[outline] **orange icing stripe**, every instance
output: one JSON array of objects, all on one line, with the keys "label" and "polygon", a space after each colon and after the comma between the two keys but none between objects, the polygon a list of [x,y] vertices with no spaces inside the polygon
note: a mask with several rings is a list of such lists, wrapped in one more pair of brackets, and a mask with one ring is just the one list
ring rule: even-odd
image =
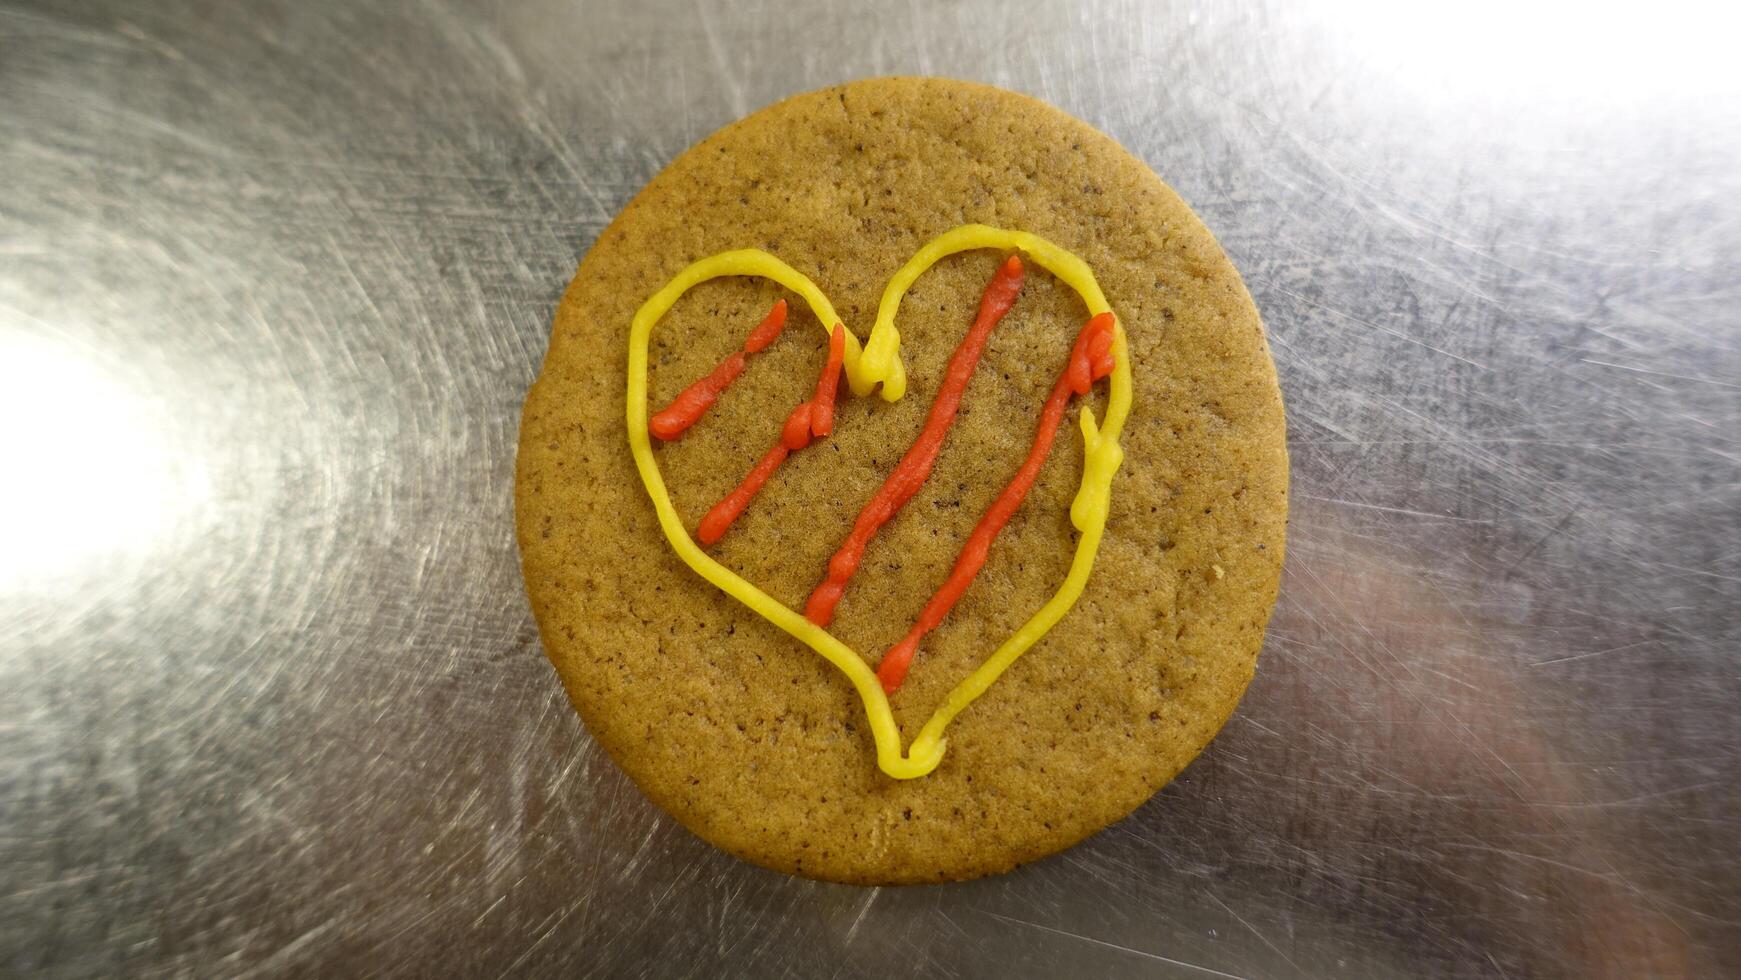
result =
[{"label": "orange icing stripe", "polygon": [[[838,324],[831,333],[828,359],[819,377],[815,397],[810,401],[799,403],[788,416],[774,445],[751,470],[737,487],[707,512],[698,528],[698,537],[705,546],[715,544],[749,505],[791,452],[804,448],[814,437],[826,436],[832,429],[833,401],[843,363],[845,327]],[[825,416],[826,422],[817,421]]]},{"label": "orange icing stripe", "polygon": [[830,335],[828,360],[818,382],[811,404],[811,433],[817,437],[825,437],[833,431],[834,409],[844,357],[846,331],[843,325],[837,325]]},{"label": "orange icing stripe", "polygon": [[786,301],[783,297],[777,301],[769,314],[750,334],[743,345],[744,352],[752,354],[760,352],[775,341],[781,333],[786,322],[788,306]]},{"label": "orange icing stripe", "polygon": [[759,460],[738,486],[712,507],[703,518],[698,528],[697,535],[702,544],[710,546],[718,541],[734,521],[743,512],[773,474],[791,453],[782,440],[777,440],[764,456]]},{"label": "orange icing stripe", "polygon": [[711,372],[694,382],[676,397],[667,408],[654,415],[649,425],[650,431],[663,441],[675,440],[696,423],[745,368],[748,354],[757,353],[774,341],[783,329],[787,313],[787,302],[782,298],[776,302],[770,313],[750,334],[740,351],[729,356]]}]

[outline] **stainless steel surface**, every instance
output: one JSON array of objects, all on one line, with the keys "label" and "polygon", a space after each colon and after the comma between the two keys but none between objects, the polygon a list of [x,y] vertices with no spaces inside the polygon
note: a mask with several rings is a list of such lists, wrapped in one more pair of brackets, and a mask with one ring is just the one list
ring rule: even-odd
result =
[{"label": "stainless steel surface", "polygon": [[[1731,15],[1653,3],[1646,19],[1597,6],[1342,4],[1177,7],[986,0],[908,6],[616,3],[8,3],[0,8],[0,881],[0,974],[972,976],[1711,976],[1741,973],[1741,666],[1741,276],[1741,141]],[[1099,125],[1147,161],[1198,209],[1242,270],[1269,326],[1289,408],[1295,477],[1288,577],[1257,679],[1233,721],[1195,766],[1130,819],[1068,853],[994,880],[939,888],[861,891],[767,874],[711,850],[651,806],[589,741],[542,656],[519,581],[511,524],[511,467],[519,406],[563,284],[602,225],[663,163],[719,125],[788,93],[887,72],[953,74],[1027,90]]]}]

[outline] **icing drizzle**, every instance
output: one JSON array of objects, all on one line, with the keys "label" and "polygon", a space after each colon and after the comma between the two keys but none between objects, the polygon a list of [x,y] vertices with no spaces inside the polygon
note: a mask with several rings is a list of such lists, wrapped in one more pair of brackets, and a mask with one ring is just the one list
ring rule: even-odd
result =
[{"label": "icing drizzle", "polygon": [[892,694],[899,688],[923,637],[939,625],[971,585],[988,558],[991,544],[1020,506],[1047,459],[1068,402],[1073,395],[1087,394],[1093,382],[1111,372],[1114,365],[1110,350],[1113,333],[1113,316],[1106,312],[1093,317],[1081,331],[1065,367],[1044,407],[1030,452],[1015,475],[982,516],[960,552],[948,578],[929,601],[905,638],[886,651],[876,670],[886,692]]},{"label": "icing drizzle", "polygon": [[787,302],[782,298],[774,306],[769,314],[747,338],[741,350],[730,355],[713,371],[694,382],[674,399],[668,407],[653,416],[649,426],[651,432],[663,441],[675,440],[697,422],[746,367],[748,355],[757,353],[773,342],[783,329],[787,314]]},{"label": "icing drizzle", "polygon": [[[894,275],[885,289],[873,327],[863,344],[842,324],[825,294],[809,279],[772,255],[752,249],[730,251],[701,259],[680,272],[641,306],[631,322],[627,378],[626,419],[630,449],[664,534],[678,556],[699,575],[817,652],[845,675],[863,701],[880,768],[893,778],[918,778],[934,770],[944,756],[946,726],[1063,617],[1079,598],[1090,574],[1107,523],[1112,478],[1123,458],[1118,439],[1130,408],[1132,388],[1127,339],[1085,261],[1032,233],[965,224],[930,241]],[[824,383],[843,368],[853,394],[863,397],[878,389],[886,402],[900,399],[907,389],[894,319],[902,298],[919,276],[944,257],[973,249],[1019,251],[1076,291],[1093,317],[1079,336],[1058,388],[1083,393],[1096,377],[1110,376],[1110,392],[1103,421],[1084,407],[1078,418],[1085,448],[1083,476],[1069,513],[1079,535],[1069,570],[1052,597],[946,696],[904,754],[883,682],[861,656],[822,627],[776,600],[706,554],[690,536],[677,513],[650,445],[647,401],[648,355],[651,329],[683,294],[699,283],[722,276],[755,276],[772,280],[801,297],[830,335],[830,371],[825,369],[816,397],[795,409],[773,450],[755,467],[770,476],[784,458],[768,463],[803,426],[819,437],[832,424],[832,389],[821,412]],[[1049,399],[1033,452],[998,502],[1010,495],[1038,451],[1052,403]],[[969,554],[966,550],[933,605],[950,589]],[[968,543],[970,549],[994,514],[990,509]],[[807,427],[795,418],[808,407]],[[941,614],[960,596],[948,597]]]},{"label": "icing drizzle", "polygon": [[[829,561],[826,578],[813,591],[806,605],[805,617],[820,626],[827,627],[851,577],[856,573],[866,547],[886,522],[894,517],[923,486],[941,453],[948,430],[952,427],[963,397],[993,329],[1013,305],[1025,278],[1020,258],[1012,255],[999,269],[985,291],[975,321],[963,337],[949,361],[926,421],[915,441],[857,517],[848,536]],[[894,689],[885,681],[885,689],[892,693]]]}]

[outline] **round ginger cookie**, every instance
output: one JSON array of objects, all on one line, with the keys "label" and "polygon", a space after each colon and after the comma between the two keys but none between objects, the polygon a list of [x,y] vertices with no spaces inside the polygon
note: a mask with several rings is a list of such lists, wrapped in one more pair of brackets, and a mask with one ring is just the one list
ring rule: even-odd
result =
[{"label": "round ginger cookie", "polygon": [[[656,803],[716,847],[767,867],[820,879],[877,884],[964,879],[1002,871],[1069,846],[1131,812],[1192,760],[1226,721],[1251,678],[1281,574],[1288,467],[1281,398],[1258,314],[1232,265],[1193,212],[1145,165],[1088,125],[1027,97],[974,83],[906,78],[869,80],[792,98],[725,127],[682,155],[635,197],[587,253],[556,314],[549,352],[524,406],[517,469],[517,526],[527,587],[547,652],[591,734]],[[693,262],[730,250],[763,249],[813,281],[857,340],[866,340],[886,284],[928,241],[967,223],[1037,234],[1086,261],[1126,336],[1131,398],[1099,553],[1075,606],[950,723],[940,763],[923,777],[895,779],[880,769],[865,701],[842,669],[697,573],[667,541],[631,451],[626,422],[631,323],[641,305]],[[827,629],[874,668],[945,582],[976,525],[1028,457],[1041,414],[1090,312],[1076,292],[1025,254],[979,248],[944,258],[913,283],[896,316],[905,397],[854,396],[842,378],[831,431],[790,454],[707,554],[799,615],[855,520],[918,437],[990,281],[1012,253],[1026,261],[1019,296],[989,333],[929,477],[869,542]],[[779,299],[790,304],[784,329],[680,438],[651,440],[651,452],[687,533],[777,444],[792,407],[812,398],[829,352],[828,330],[801,296],[765,278],[731,275],[694,285],[653,325],[647,355],[647,414],[655,413],[738,351]],[[942,701],[1060,589],[1081,536],[1070,516],[1086,460],[1079,412],[1107,419],[1107,381],[1070,403],[1039,474],[955,607],[923,640],[889,706],[906,748]]]}]

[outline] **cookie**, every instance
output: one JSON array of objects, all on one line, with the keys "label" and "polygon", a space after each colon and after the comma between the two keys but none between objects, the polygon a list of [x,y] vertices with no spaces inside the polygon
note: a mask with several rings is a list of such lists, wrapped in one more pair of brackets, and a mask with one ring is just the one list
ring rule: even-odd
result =
[{"label": "cookie", "polygon": [[527,588],[547,652],[590,732],[650,798],[703,838],[754,863],[814,878],[876,884],[962,879],[1002,871],[1066,847],[1129,813],[1190,762],[1227,719],[1252,675],[1284,557],[1287,467],[1281,400],[1258,314],[1232,266],[1192,211],[1146,167],[1093,128],[1035,100],[986,86],[932,79],[877,79],[795,97],[728,126],[679,157],[630,203],[587,253],[556,314],[548,356],[523,410],[516,488],[517,526]]}]

